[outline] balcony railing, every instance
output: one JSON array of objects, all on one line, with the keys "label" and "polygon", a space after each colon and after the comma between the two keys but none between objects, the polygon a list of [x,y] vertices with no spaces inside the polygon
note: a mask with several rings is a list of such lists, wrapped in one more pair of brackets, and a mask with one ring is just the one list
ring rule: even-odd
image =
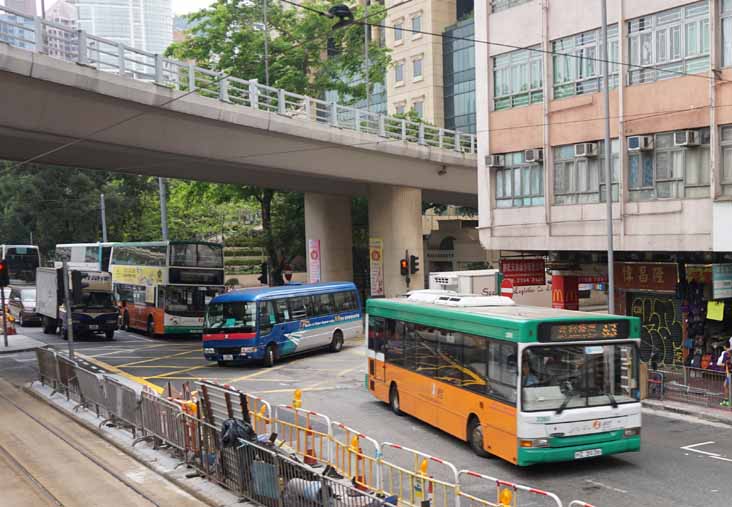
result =
[{"label": "balcony railing", "polygon": [[382,138],[463,153],[475,154],[477,150],[475,135],[431,126],[416,122],[350,107],[259,84],[256,80],[245,80],[135,48],[37,17],[31,17],[0,5],[0,41],[10,45],[129,78],[152,83],[181,91],[194,91],[199,95],[223,102],[277,114],[303,121],[313,122],[336,128],[374,135]]}]

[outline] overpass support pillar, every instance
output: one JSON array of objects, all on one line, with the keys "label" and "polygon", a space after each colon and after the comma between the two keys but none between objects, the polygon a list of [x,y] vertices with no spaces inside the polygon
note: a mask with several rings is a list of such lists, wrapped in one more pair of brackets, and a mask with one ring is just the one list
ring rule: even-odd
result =
[{"label": "overpass support pillar", "polygon": [[313,279],[311,271],[317,263],[309,258],[314,254],[310,246],[315,246],[313,242],[319,242],[319,257],[320,281],[353,281],[352,242],[352,225],[351,216],[352,198],[340,196],[316,193],[304,193],[304,204],[306,244],[308,251],[307,263],[309,279]]},{"label": "overpass support pillar", "polygon": [[[424,289],[424,276],[423,267],[425,263],[423,248],[422,223],[422,192],[418,189],[389,185],[371,184],[368,189],[369,237],[383,240],[383,284],[385,297],[393,297],[404,293],[410,289]],[[406,251],[420,258],[420,271],[411,276],[408,288],[406,278],[400,274],[400,260],[404,258]]]}]

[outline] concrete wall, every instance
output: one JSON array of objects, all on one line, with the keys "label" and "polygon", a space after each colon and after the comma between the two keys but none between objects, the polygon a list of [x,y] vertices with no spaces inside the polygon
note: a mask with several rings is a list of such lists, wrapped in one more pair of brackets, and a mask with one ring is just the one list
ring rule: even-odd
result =
[{"label": "concrete wall", "polygon": [[[352,199],[347,197],[313,193],[306,193],[304,197],[305,223],[306,245],[308,240],[320,240],[320,281],[353,281],[352,230],[351,211]],[[308,260],[308,270],[310,265]]]}]

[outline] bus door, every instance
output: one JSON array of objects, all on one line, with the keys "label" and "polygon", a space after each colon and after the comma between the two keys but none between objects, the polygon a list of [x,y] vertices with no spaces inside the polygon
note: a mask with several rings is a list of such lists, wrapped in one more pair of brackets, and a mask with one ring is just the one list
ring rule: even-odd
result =
[{"label": "bus door", "polygon": [[369,373],[376,381],[385,382],[385,350],[387,346],[387,327],[393,327],[394,322],[378,317],[370,317],[368,321],[368,353]]},{"label": "bus door", "polygon": [[278,342],[275,331],[277,323],[277,316],[274,310],[274,306],[272,301],[261,301],[257,303],[258,309],[258,344],[265,344],[271,341]]}]

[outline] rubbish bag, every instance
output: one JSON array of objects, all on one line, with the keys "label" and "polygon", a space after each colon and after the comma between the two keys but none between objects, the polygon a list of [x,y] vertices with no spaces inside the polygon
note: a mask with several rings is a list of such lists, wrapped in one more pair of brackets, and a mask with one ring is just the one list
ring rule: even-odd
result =
[{"label": "rubbish bag", "polygon": [[231,418],[223,421],[221,431],[221,446],[224,448],[238,447],[239,443],[239,438],[250,442],[257,442],[257,436],[251,425],[245,422]]}]

